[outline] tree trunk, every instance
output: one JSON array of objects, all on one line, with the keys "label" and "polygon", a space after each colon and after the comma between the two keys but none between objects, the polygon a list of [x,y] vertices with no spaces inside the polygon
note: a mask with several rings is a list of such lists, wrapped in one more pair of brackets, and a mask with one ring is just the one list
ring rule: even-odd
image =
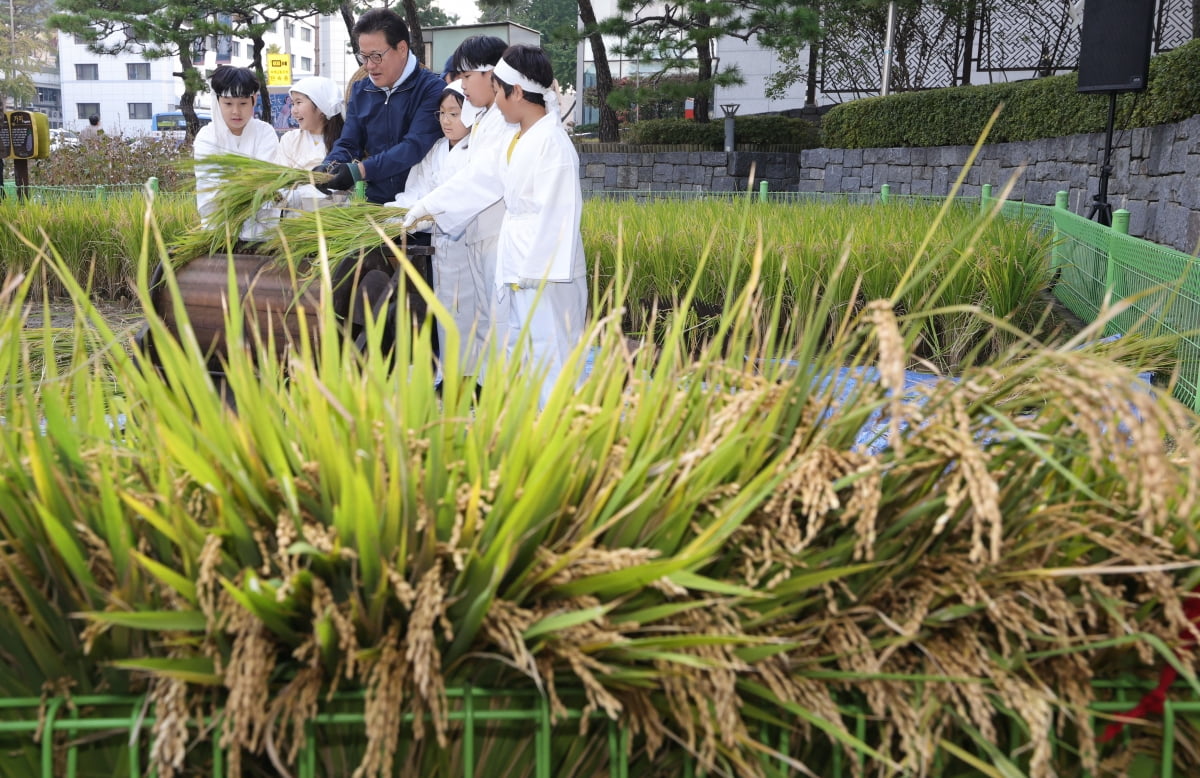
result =
[{"label": "tree trunk", "polygon": [[357,54],[359,50],[358,43],[353,33],[353,28],[355,24],[356,20],[354,12],[355,7],[352,0],[344,0],[339,7],[340,15],[346,27],[353,53]]},{"label": "tree trunk", "polygon": [[251,38],[253,51],[251,67],[258,77],[260,82],[260,99],[262,107],[260,113],[260,118],[268,124],[272,124],[272,108],[267,78],[263,68],[262,52],[265,48],[265,42],[261,36],[255,36]]},{"label": "tree trunk", "polygon": [[[711,81],[713,77],[713,61],[711,48],[707,41],[702,41],[696,46],[697,58],[697,75],[698,81],[702,86],[694,101],[694,108],[695,120],[699,123],[707,123],[711,117],[713,87]],[[695,18],[700,29],[707,29],[711,24],[711,17],[706,14],[697,14]]]},{"label": "tree trunk", "polygon": [[[180,100],[179,107],[186,121],[186,134],[188,139],[194,139],[200,128],[200,123],[195,110],[195,92],[192,86],[192,79],[189,79],[188,74],[195,69],[191,54],[191,45],[181,45],[178,57],[181,69],[179,73],[173,74],[178,76],[183,80],[184,88]],[[214,105],[213,110],[219,110],[219,106]]]},{"label": "tree trunk", "polygon": [[581,20],[587,29],[594,31],[587,36],[592,50],[594,63],[596,70],[596,90],[600,113],[599,130],[599,142],[615,142],[619,140],[619,129],[616,111],[608,103],[608,97],[613,89],[613,81],[602,36],[596,29],[597,21],[591,0],[577,0]]},{"label": "tree trunk", "polygon": [[972,53],[975,43],[976,8],[975,2],[971,2],[966,5],[965,19],[963,23],[963,58],[960,84],[966,86],[971,84],[971,61]]},{"label": "tree trunk", "polygon": [[403,0],[404,13],[410,32],[410,49],[419,62],[423,62],[425,58],[425,53],[422,30],[419,18],[417,5],[415,0]]}]

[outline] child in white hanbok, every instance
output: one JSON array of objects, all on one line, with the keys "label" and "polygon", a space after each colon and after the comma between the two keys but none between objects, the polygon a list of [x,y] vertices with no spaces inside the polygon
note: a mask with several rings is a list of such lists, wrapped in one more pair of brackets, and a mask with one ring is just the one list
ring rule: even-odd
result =
[{"label": "child in white hanbok", "polygon": [[[448,85],[442,96],[438,116],[444,138],[436,143],[423,160],[411,169],[405,189],[390,205],[406,208],[450,178],[467,163],[467,137],[477,112],[473,105],[466,100],[461,80],[456,80]],[[434,290],[438,300],[451,312],[460,337],[459,362],[460,370],[473,359],[473,328],[476,327],[473,284],[468,251],[463,232],[452,235],[435,226],[432,231]],[[447,342],[445,324],[438,320],[438,343],[443,350]]]},{"label": "child in white hanbok", "polygon": [[[260,88],[258,79],[250,69],[222,65],[217,68],[210,80],[213,94],[218,104],[211,123],[202,128],[195,138],[193,151],[196,162],[196,198],[202,226],[209,228],[214,227],[210,220],[215,209],[213,201],[220,187],[221,179],[201,162],[206,157],[219,154],[236,154],[265,161],[273,161],[278,147],[278,136],[269,124],[253,117],[254,104]],[[240,239],[251,241],[260,239],[266,230],[263,220],[248,219],[240,230]]]},{"label": "child in white hanbok", "polygon": [[475,333],[469,355],[462,368],[463,375],[472,375],[482,382],[489,345],[496,327],[494,322],[496,253],[504,210],[501,181],[498,176],[497,165],[504,152],[506,140],[515,129],[494,106],[495,91],[489,76],[508,44],[501,38],[481,35],[468,38],[461,43],[453,55],[454,68],[460,75],[466,100],[478,110],[468,141],[466,162],[460,170],[414,203],[416,218],[406,218],[405,225],[411,227],[422,212],[435,214],[438,227],[449,234],[463,233],[472,285],[473,295],[462,316],[473,325],[462,332],[465,338],[472,329]]},{"label": "child in white hanbok", "polygon": [[[293,84],[290,90],[292,105],[291,114],[300,127],[284,134],[279,143],[275,159],[277,164],[309,171],[321,163],[340,136],[344,123],[344,107],[343,92],[332,79],[312,75]],[[329,197],[309,183],[285,193],[288,208],[296,210],[310,210],[328,201]]]},{"label": "child in white hanbok", "polygon": [[[495,104],[506,120],[518,126],[509,136],[505,151],[491,176],[480,176],[478,182],[498,186],[506,209],[499,236],[495,280],[497,331],[511,357],[523,328],[528,322],[526,354],[536,369],[547,371],[538,400],[544,405],[573,348],[583,339],[587,305],[586,270],[580,228],[582,205],[578,154],[562,127],[555,107],[552,69],[546,53],[537,47],[517,45],[508,48],[491,73],[496,89]],[[406,224],[432,218],[441,225],[441,216],[426,205],[426,197],[407,213]]]}]

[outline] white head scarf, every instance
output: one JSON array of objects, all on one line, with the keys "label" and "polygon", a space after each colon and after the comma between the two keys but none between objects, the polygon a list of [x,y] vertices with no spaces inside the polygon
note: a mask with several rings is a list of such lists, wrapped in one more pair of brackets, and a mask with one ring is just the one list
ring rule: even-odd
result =
[{"label": "white head scarf", "polygon": [[309,98],[324,115],[328,118],[344,113],[344,106],[343,93],[331,78],[320,76],[309,76],[294,83],[288,91],[302,94]]},{"label": "white head scarf", "polygon": [[455,92],[463,97],[463,103],[461,108],[460,117],[463,124],[469,128],[473,125],[479,114],[479,109],[471,103],[465,94],[463,87],[462,80],[458,79],[448,84],[446,89]]},{"label": "white head scarf", "polygon": [[556,89],[556,82],[552,82],[551,86],[544,86],[539,84],[523,74],[501,57],[492,74],[499,80],[510,85],[520,85],[525,92],[542,95],[547,112],[558,118],[561,110],[558,100],[558,93]]}]

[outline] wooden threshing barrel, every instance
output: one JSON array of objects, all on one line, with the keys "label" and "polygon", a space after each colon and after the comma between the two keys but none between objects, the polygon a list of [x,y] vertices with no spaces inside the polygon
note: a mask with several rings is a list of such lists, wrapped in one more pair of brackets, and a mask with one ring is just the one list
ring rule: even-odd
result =
[{"label": "wooden threshing barrel", "polygon": [[[237,294],[243,311],[244,342],[247,347],[255,346],[255,328],[263,344],[273,343],[276,354],[282,358],[289,350],[289,344],[298,349],[302,324],[306,328],[312,341],[316,343],[319,321],[319,284],[315,281],[308,288],[300,278],[294,285],[290,270],[269,256],[250,254],[201,256],[176,269],[175,276],[183,309],[201,348],[208,357],[210,369],[220,371],[229,346],[226,340],[225,325],[229,287],[228,273],[231,261],[234,268]],[[161,266],[155,274],[151,299],[155,310],[170,331],[178,335],[181,323],[177,316],[171,290],[161,279]]]}]

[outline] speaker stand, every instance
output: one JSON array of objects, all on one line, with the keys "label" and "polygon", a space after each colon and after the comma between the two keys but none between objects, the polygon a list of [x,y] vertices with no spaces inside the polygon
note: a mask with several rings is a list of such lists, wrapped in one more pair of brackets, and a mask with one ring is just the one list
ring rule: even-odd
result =
[{"label": "speaker stand", "polygon": [[1112,171],[1111,158],[1117,96],[1117,91],[1108,92],[1109,100],[1103,161],[1099,173],[1099,186],[1098,193],[1093,196],[1093,201],[1086,216],[1087,220],[1093,220],[1106,226],[1112,226],[1112,207],[1108,200],[1108,188],[1109,178]]}]

